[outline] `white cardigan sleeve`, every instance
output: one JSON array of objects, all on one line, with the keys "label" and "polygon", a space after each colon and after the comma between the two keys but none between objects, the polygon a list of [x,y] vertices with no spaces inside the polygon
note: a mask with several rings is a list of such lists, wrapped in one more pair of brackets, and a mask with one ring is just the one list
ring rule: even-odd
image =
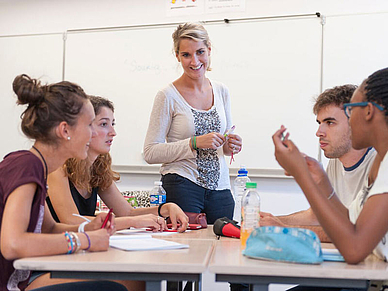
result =
[{"label": "white cardigan sleeve", "polygon": [[190,144],[190,138],[188,138],[174,142],[166,143],[166,138],[170,128],[174,112],[173,103],[172,98],[168,98],[162,91],[159,91],[155,98],[145,141],[144,146],[144,157],[147,163],[151,164],[164,163],[170,163],[185,159],[191,159],[196,157],[196,152],[191,149]]}]

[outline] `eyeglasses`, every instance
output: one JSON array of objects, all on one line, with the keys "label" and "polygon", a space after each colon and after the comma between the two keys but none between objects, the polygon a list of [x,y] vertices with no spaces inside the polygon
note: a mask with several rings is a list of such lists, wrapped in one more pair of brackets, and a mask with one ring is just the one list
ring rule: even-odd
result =
[{"label": "eyeglasses", "polygon": [[343,106],[344,111],[347,118],[350,118],[351,113],[352,109],[352,107],[364,107],[368,105],[370,103],[380,110],[380,111],[384,111],[384,108],[378,104],[374,102],[361,102],[357,103],[345,103]]}]

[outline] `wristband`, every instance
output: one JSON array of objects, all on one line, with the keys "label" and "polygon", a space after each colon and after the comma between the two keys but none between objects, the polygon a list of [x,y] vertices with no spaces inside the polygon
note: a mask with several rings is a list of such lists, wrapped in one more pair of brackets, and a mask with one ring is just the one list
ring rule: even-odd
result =
[{"label": "wristband", "polygon": [[86,251],[90,249],[91,245],[91,243],[90,238],[86,232],[83,232],[83,234],[87,237],[88,243],[88,247],[84,250]]},{"label": "wristband", "polygon": [[190,141],[191,141],[191,145],[194,150],[198,150],[196,143],[196,138],[198,137],[194,136],[193,136]]},{"label": "wristband", "polygon": [[73,242],[71,237],[69,233],[67,231],[63,233],[66,239],[68,245],[68,249],[67,254],[69,254],[73,253]]},{"label": "wristband", "polygon": [[158,208],[158,214],[159,216],[164,218],[165,217],[161,214],[160,210],[161,211],[162,206],[166,204],[167,203],[163,203],[159,205]]},{"label": "wristband", "polygon": [[73,232],[70,232],[71,237],[74,238],[75,244],[75,248],[74,253],[78,251],[80,249],[81,245],[79,238],[77,234]]},{"label": "wristband", "polygon": [[83,233],[84,231],[84,229],[85,225],[89,223],[88,221],[85,221],[83,222],[79,225],[78,230],[79,233]]},{"label": "wristband", "polygon": [[329,200],[334,196],[335,192],[334,188],[333,190],[329,196],[328,195],[328,200]]}]

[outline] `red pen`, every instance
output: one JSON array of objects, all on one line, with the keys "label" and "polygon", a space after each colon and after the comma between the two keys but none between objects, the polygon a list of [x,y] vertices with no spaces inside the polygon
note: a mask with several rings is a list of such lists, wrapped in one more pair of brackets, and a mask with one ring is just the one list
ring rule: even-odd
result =
[{"label": "red pen", "polygon": [[103,223],[101,228],[105,228],[106,225],[108,221],[111,217],[112,215],[113,209],[111,208],[108,213]]}]

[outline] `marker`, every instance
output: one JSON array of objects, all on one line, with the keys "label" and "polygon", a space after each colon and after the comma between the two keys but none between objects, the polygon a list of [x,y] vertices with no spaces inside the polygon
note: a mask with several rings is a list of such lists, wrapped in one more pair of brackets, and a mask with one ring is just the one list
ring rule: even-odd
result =
[{"label": "marker", "polygon": [[228,135],[233,133],[235,128],[235,125],[232,126],[232,127],[225,132],[224,137],[227,137]]},{"label": "marker", "polygon": [[108,221],[108,219],[109,221],[112,215],[113,209],[111,208],[108,213],[103,223],[101,228],[105,228],[106,225]]}]

